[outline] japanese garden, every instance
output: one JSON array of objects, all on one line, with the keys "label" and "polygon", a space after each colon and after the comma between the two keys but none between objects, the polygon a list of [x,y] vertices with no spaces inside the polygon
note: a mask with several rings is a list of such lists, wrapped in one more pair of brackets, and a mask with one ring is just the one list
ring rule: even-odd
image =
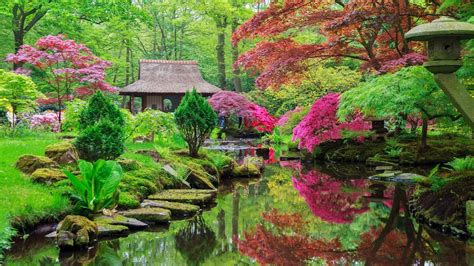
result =
[{"label": "japanese garden", "polygon": [[7,0],[0,2],[0,265],[474,265],[474,2],[470,0],[364,0],[188,0]]}]

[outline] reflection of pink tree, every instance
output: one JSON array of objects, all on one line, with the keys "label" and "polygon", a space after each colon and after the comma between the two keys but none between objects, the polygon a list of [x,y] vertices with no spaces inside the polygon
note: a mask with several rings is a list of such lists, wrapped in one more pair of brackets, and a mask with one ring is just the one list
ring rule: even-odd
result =
[{"label": "reflection of pink tree", "polygon": [[366,180],[360,179],[341,181],[315,170],[304,174],[300,174],[300,178],[293,178],[294,187],[298,190],[300,194],[306,201],[314,214],[325,221],[336,223],[349,223],[354,219],[355,215],[363,213],[368,210],[368,203],[363,198],[363,190],[366,186]]},{"label": "reflection of pink tree", "polygon": [[[266,264],[277,265],[304,265],[307,260],[316,257],[324,258],[328,261],[336,261],[346,254],[338,250],[342,249],[339,240],[328,241],[312,239],[305,235],[304,232],[306,223],[302,217],[298,214],[280,214],[274,211],[262,215],[266,222],[275,227],[273,231],[262,224],[257,225],[255,230],[244,233],[245,239],[237,241],[239,250],[242,254],[256,259],[259,264],[268,265]],[[284,234],[284,229],[295,230],[294,234]]]}]

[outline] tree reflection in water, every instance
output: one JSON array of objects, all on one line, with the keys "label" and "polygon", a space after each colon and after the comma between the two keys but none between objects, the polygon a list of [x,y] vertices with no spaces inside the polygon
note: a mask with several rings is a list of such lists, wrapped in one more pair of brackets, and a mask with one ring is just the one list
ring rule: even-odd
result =
[{"label": "tree reflection in water", "polygon": [[[306,217],[302,217],[300,213],[282,213],[275,209],[263,214],[263,221],[252,230],[244,233],[244,238],[238,241],[239,252],[253,258],[260,264],[285,265],[300,265],[305,264],[309,261],[323,261],[330,265],[361,263],[365,265],[422,265],[426,262],[437,263],[445,263],[449,265],[466,265],[464,248],[456,239],[443,238],[436,242],[436,236],[428,231],[421,225],[415,224],[408,214],[407,194],[401,185],[391,189],[393,194],[390,204],[380,202],[372,204],[384,208],[391,208],[388,216],[379,217],[384,223],[371,228],[360,235],[360,240],[355,248],[344,248],[339,238],[329,239],[324,239],[316,232],[320,227],[317,219]],[[361,201],[363,188],[367,186],[364,180],[337,180],[314,170],[293,180],[294,185],[307,202],[313,213],[326,223],[351,223],[357,215],[370,210],[369,205]]]},{"label": "tree reflection in water", "polygon": [[206,260],[212,253],[217,243],[216,237],[214,232],[206,223],[202,216],[199,215],[188,221],[186,226],[177,232],[175,236],[175,244],[176,248],[183,256],[186,260],[189,265],[198,265]]}]

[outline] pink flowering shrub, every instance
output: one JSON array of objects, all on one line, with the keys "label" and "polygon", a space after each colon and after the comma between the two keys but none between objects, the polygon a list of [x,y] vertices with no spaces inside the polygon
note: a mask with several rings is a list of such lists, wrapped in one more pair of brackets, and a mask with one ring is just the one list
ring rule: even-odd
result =
[{"label": "pink flowering shrub", "polygon": [[251,127],[263,132],[271,132],[277,120],[271,115],[268,112],[265,108],[251,102],[243,95],[229,91],[222,91],[213,95],[209,100],[209,102],[215,112],[217,112],[219,116],[223,116],[227,117],[234,115],[243,118],[247,127]]},{"label": "pink flowering shrub", "polygon": [[[110,62],[103,60],[96,56],[85,46],[77,43],[73,40],[67,40],[61,35],[56,36],[46,36],[39,39],[34,46],[27,45],[23,45],[16,54],[9,54],[6,59],[7,62],[14,63],[21,63],[25,66],[15,71],[22,73],[28,73],[29,68],[39,70],[45,74],[39,77],[47,84],[51,92],[46,95],[50,98],[38,102],[48,104],[56,103],[60,109],[66,100],[68,101],[77,96],[82,96],[89,95],[98,90],[113,92],[117,89],[105,82],[105,70],[111,66]],[[59,113],[59,122],[61,125],[61,114]]]},{"label": "pink flowering shrub", "polygon": [[341,180],[334,178],[315,170],[303,174],[301,172],[299,178],[292,177],[294,187],[298,190],[301,196],[305,199],[313,214],[325,221],[335,223],[348,223],[352,222],[356,215],[369,211],[368,202],[363,198],[367,184],[367,181],[363,179]]},{"label": "pink flowering shrub", "polygon": [[[361,132],[367,132],[370,128],[370,124],[363,120],[362,115],[358,114],[353,115],[352,119],[348,119],[348,122],[341,122],[338,120],[336,115],[339,104],[340,93],[331,93],[319,99],[315,102],[306,116],[293,130],[293,141],[299,140],[299,147],[304,148],[311,152],[313,151],[314,147],[328,141],[335,141],[343,138],[343,131]],[[363,141],[363,134],[359,134],[358,140]]]},{"label": "pink flowering shrub", "polygon": [[36,114],[31,117],[30,120],[30,124],[31,128],[50,130],[54,132],[58,132],[59,130],[59,114],[54,112],[45,112],[41,114]]}]

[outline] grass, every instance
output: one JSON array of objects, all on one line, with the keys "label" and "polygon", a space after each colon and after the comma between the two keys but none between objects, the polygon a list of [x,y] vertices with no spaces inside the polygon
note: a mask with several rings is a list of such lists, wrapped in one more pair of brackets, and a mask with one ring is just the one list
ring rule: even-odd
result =
[{"label": "grass", "polygon": [[58,190],[38,184],[32,183],[28,178],[15,168],[15,163],[21,155],[26,154],[44,155],[44,150],[47,145],[58,141],[57,137],[52,134],[42,134],[12,138],[3,136],[0,140],[0,229],[0,249],[2,250],[9,247],[10,240],[16,233],[12,226],[20,228],[33,224],[45,219],[56,218],[63,212],[69,208],[69,202]]}]

